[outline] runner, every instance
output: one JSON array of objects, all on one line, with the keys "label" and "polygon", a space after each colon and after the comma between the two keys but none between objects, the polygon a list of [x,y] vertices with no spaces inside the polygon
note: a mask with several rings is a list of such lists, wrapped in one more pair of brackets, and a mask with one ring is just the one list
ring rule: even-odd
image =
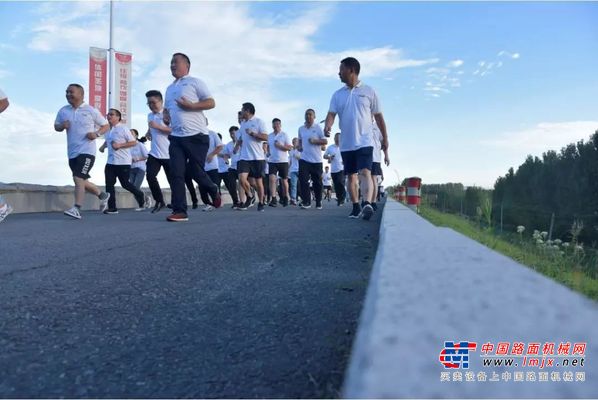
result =
[{"label": "runner", "polygon": [[262,143],[268,139],[265,123],[260,119],[255,116],[255,107],[250,103],[244,103],[242,107],[243,121],[239,130],[240,134],[237,143],[237,148],[240,148],[240,159],[238,163],[239,179],[242,187],[247,195],[247,199],[239,210],[247,210],[254,200],[255,196],[250,196],[252,185],[255,189],[259,200],[258,207],[258,211],[264,211],[264,202],[265,198],[262,178],[265,167],[265,155]]},{"label": "runner", "polygon": [[302,198],[301,209],[307,209],[311,207],[311,201],[309,181],[311,177],[314,192],[314,196],[316,204],[316,209],[322,209],[322,163],[323,161],[321,147],[327,144],[327,140],[319,124],[315,123],[315,111],[312,109],[307,109],[305,113],[305,124],[300,127],[298,133],[299,142],[298,146],[301,153],[301,158],[299,162],[299,179],[302,192]]},{"label": "runner", "polygon": [[74,194],[75,200],[73,207],[65,211],[64,214],[76,219],[82,219],[80,211],[86,191],[95,195],[100,201],[100,210],[104,211],[108,203],[109,194],[100,190],[96,185],[89,181],[91,170],[95,161],[96,147],[95,140],[106,133],[109,129],[109,123],[98,110],[84,103],[84,88],[78,84],[70,84],[66,90],[66,99],[69,104],[59,109],[54,125],[54,129],[59,132],[66,131],[69,166],[72,172],[75,185],[75,190]]},{"label": "runner", "polygon": [[170,171],[169,142],[168,138],[172,129],[163,123],[163,98],[161,92],[157,90],[151,90],[145,93],[147,100],[147,104],[151,111],[148,115],[148,128],[146,136],[151,142],[151,146],[146,164],[147,168],[147,181],[150,188],[155,205],[151,212],[156,213],[166,206],[161,188],[158,181],[157,176],[162,167],[164,172],[169,183],[170,183]]},{"label": "runner", "polygon": [[107,115],[111,129],[106,136],[106,140],[101,149],[102,152],[104,147],[108,149],[108,154],[107,163],[105,167],[105,176],[106,190],[110,195],[108,202],[108,208],[104,210],[104,214],[119,214],[116,205],[115,185],[117,178],[123,188],[133,194],[139,205],[134,211],[142,211],[149,207],[150,196],[144,196],[143,192],[137,188],[129,181],[132,159],[130,149],[138,144],[138,142],[124,124],[121,123],[121,112],[115,109],[110,109]]},{"label": "runner", "polygon": [[[373,191],[371,173],[374,141],[373,137],[372,118],[376,120],[383,137],[381,147],[383,149],[388,149],[388,140],[385,123],[378,97],[375,90],[359,81],[360,65],[356,58],[348,57],[341,61],[339,69],[339,78],[346,85],[335,92],[331,99],[329,111],[326,119],[324,131],[329,136],[336,114],[338,114],[341,134],[340,144],[345,173],[348,177],[348,184],[353,208],[349,218],[357,218],[361,216],[366,220],[370,219],[374,211],[370,203]],[[361,186],[361,190],[365,201],[362,213],[358,198],[358,186]],[[360,184],[358,184],[358,173]]]},{"label": "runner", "polygon": [[272,122],[273,130],[268,137],[268,143],[270,155],[269,160],[269,179],[270,193],[272,198],[268,206],[277,207],[277,201],[276,195],[278,186],[277,183],[277,177],[280,178],[280,182],[282,187],[281,204],[285,208],[289,202],[289,185],[287,180],[289,171],[289,151],[294,148],[288,135],[281,129],[281,120],[275,117]]}]

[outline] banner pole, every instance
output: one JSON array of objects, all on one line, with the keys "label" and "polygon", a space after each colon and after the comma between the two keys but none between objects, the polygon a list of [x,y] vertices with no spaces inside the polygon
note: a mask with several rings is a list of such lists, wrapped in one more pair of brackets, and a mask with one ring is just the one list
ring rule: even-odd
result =
[{"label": "banner pole", "polygon": [[114,59],[113,36],[113,2],[114,1],[110,0],[110,13],[109,36],[109,69],[108,108],[113,108],[113,95],[114,73]]}]

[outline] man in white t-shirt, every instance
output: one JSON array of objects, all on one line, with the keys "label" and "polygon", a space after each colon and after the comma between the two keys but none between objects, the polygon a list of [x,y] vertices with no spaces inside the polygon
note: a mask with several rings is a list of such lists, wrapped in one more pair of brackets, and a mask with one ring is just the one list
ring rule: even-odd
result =
[{"label": "man in white t-shirt", "polygon": [[8,98],[4,92],[0,89],[0,113],[4,112],[8,107],[9,106],[9,102]]},{"label": "man in white t-shirt", "polygon": [[189,160],[192,176],[199,185],[206,188],[212,198],[212,205],[218,209],[221,205],[221,199],[216,186],[210,179],[204,170],[204,166],[209,145],[209,138],[206,118],[202,111],[213,109],[215,105],[215,101],[205,83],[199,79],[189,76],[190,64],[189,57],[182,53],[174,53],[170,65],[171,72],[175,79],[166,90],[165,101],[165,108],[163,118],[165,124],[171,127],[169,151],[171,172],[172,214],[167,217],[168,221],[175,222],[188,221],[185,185],[185,171]]},{"label": "man in white t-shirt", "polygon": [[227,143],[222,151],[219,155],[219,157],[223,157],[229,162],[227,176],[224,180],[226,187],[233,202],[232,208],[236,210],[239,206],[239,200],[237,184],[238,176],[237,166],[239,154],[234,152],[236,141],[236,135],[238,131],[238,126],[231,126],[229,129],[229,134],[231,138],[231,141]]},{"label": "man in white t-shirt", "polygon": [[54,125],[54,129],[58,132],[66,131],[69,166],[72,172],[75,185],[75,202],[73,207],[65,211],[64,214],[76,219],[81,219],[80,209],[83,202],[86,191],[95,195],[99,198],[101,212],[106,209],[110,195],[102,191],[89,180],[89,173],[95,161],[96,149],[95,140],[104,134],[109,130],[108,121],[102,116],[98,110],[84,103],[84,88],[78,84],[70,84],[66,90],[66,99],[69,104],[63,107],[58,111]]},{"label": "man in white t-shirt", "polygon": [[299,179],[299,161],[301,158],[301,153],[298,149],[298,138],[293,138],[292,141],[293,149],[289,153],[289,164],[290,186],[290,198],[291,196],[290,205],[297,205],[297,195],[299,191],[298,187]]},{"label": "man in white t-shirt", "polygon": [[299,150],[301,151],[301,158],[299,162],[299,177],[302,201],[300,206],[303,210],[311,207],[311,198],[309,186],[309,178],[312,181],[316,205],[316,209],[322,209],[322,177],[323,169],[322,146],[327,145],[327,140],[319,124],[315,123],[316,115],[314,109],[307,109],[305,113],[305,124],[298,129]]},{"label": "man in white t-shirt", "polygon": [[163,98],[161,92],[157,90],[151,90],[145,93],[147,100],[147,105],[151,111],[148,115],[148,129],[146,136],[151,142],[151,147],[146,164],[146,178],[152,194],[155,204],[152,213],[156,213],[166,206],[162,191],[158,181],[157,176],[162,167],[167,179],[170,183],[170,166],[169,147],[170,143],[168,138],[172,129],[163,123]]},{"label": "man in white t-shirt", "polygon": [[258,211],[264,211],[265,193],[262,179],[265,169],[266,158],[262,143],[268,141],[268,135],[265,123],[260,119],[255,116],[255,106],[251,103],[244,103],[242,106],[243,119],[239,131],[239,136],[237,139],[237,148],[240,148],[240,158],[238,164],[239,179],[241,185],[247,196],[247,201],[238,209],[245,210],[250,206],[253,199],[251,196],[251,185],[255,188],[259,200],[258,207]]},{"label": "man in white t-shirt", "polygon": [[[324,131],[328,136],[338,113],[341,134],[340,141],[340,146],[345,172],[348,178],[348,183],[353,209],[349,217],[354,218],[362,217],[366,220],[370,219],[374,211],[370,203],[373,187],[371,179],[371,173],[373,153],[373,137],[372,116],[376,120],[383,137],[381,148],[388,149],[388,139],[385,124],[377,94],[372,88],[364,84],[359,80],[360,64],[355,58],[349,57],[341,61],[339,69],[339,78],[346,85],[335,92],[331,99],[329,111],[326,119]],[[362,195],[365,201],[362,211],[359,203],[358,192],[358,173]]]},{"label": "man in white t-shirt", "polygon": [[339,144],[340,136],[340,132],[337,132],[334,137],[334,144],[330,145],[326,150],[323,157],[331,164],[331,174],[337,201],[337,205],[340,206],[344,203],[346,197],[344,169]]},{"label": "man in white t-shirt", "polygon": [[277,202],[276,196],[277,188],[277,175],[281,180],[282,191],[281,202],[282,206],[285,207],[288,205],[289,189],[288,181],[289,163],[289,152],[293,147],[291,140],[287,134],[281,128],[281,120],[275,117],[272,122],[273,132],[269,134],[268,139],[269,155],[269,184],[271,199],[269,205],[276,208]]}]

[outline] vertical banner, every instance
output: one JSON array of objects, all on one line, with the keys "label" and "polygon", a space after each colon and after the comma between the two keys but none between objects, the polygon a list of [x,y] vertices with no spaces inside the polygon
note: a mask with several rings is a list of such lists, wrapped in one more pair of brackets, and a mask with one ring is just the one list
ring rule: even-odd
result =
[{"label": "vertical banner", "polygon": [[131,126],[131,95],[132,61],[132,53],[115,52],[114,69],[115,78],[113,91],[114,95],[114,107],[120,111],[122,115],[122,122],[130,128]]},{"label": "vertical banner", "polygon": [[107,66],[107,50],[90,46],[89,57],[89,104],[99,110],[102,115],[106,115],[107,87],[107,81],[108,77]]}]

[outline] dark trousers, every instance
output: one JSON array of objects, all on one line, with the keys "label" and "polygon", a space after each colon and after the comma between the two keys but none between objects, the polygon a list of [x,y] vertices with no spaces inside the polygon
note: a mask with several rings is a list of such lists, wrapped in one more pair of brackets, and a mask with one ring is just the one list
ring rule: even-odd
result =
[{"label": "dark trousers", "polygon": [[239,200],[237,190],[237,178],[238,174],[236,170],[231,170],[229,169],[224,180],[225,185],[229,193],[234,204],[238,204]]},{"label": "dark trousers", "polygon": [[170,184],[170,159],[158,159],[149,154],[146,164],[146,179],[150,188],[153,197],[156,203],[165,203],[161,189],[161,188],[157,179],[157,176],[161,168],[163,168],[167,179]]},{"label": "dark trousers", "polygon": [[[201,186],[199,188],[201,198],[203,203],[207,205],[212,203],[209,196],[210,193],[213,193],[212,189]],[[216,185],[219,194],[219,176],[218,169],[213,169],[215,170],[205,171],[213,184]]]},{"label": "dark trousers", "polygon": [[339,171],[339,172],[331,174],[334,186],[334,192],[335,190],[337,200],[339,203],[343,201],[346,197],[346,192],[344,184],[345,178],[343,171]]},{"label": "dark trousers", "polygon": [[311,204],[311,197],[309,181],[310,177],[312,181],[316,204],[320,204],[322,199],[322,181],[323,167],[322,163],[311,163],[303,160],[299,160],[299,178],[302,200],[304,204]]},{"label": "dark trousers", "polygon": [[204,169],[205,161],[209,145],[209,135],[198,134],[186,137],[169,136],[170,144],[169,149],[170,157],[172,202],[173,213],[187,213],[187,205],[185,189],[185,171],[186,173],[188,163],[191,176],[198,184],[200,188],[205,187],[215,199],[217,195],[217,190],[216,186],[210,179]]},{"label": "dark trousers", "polygon": [[105,180],[106,192],[110,194],[110,197],[108,201],[108,205],[109,209],[116,209],[115,185],[117,178],[124,189],[132,193],[135,197],[140,207],[143,207],[144,203],[144,195],[142,191],[138,189],[129,181],[130,169],[130,165],[120,165],[106,164],[105,169]]},{"label": "dark trousers", "polygon": [[193,181],[191,169],[192,168],[188,160],[185,171],[185,185],[190,194],[192,204],[196,204],[198,203],[198,199],[196,190]]}]

